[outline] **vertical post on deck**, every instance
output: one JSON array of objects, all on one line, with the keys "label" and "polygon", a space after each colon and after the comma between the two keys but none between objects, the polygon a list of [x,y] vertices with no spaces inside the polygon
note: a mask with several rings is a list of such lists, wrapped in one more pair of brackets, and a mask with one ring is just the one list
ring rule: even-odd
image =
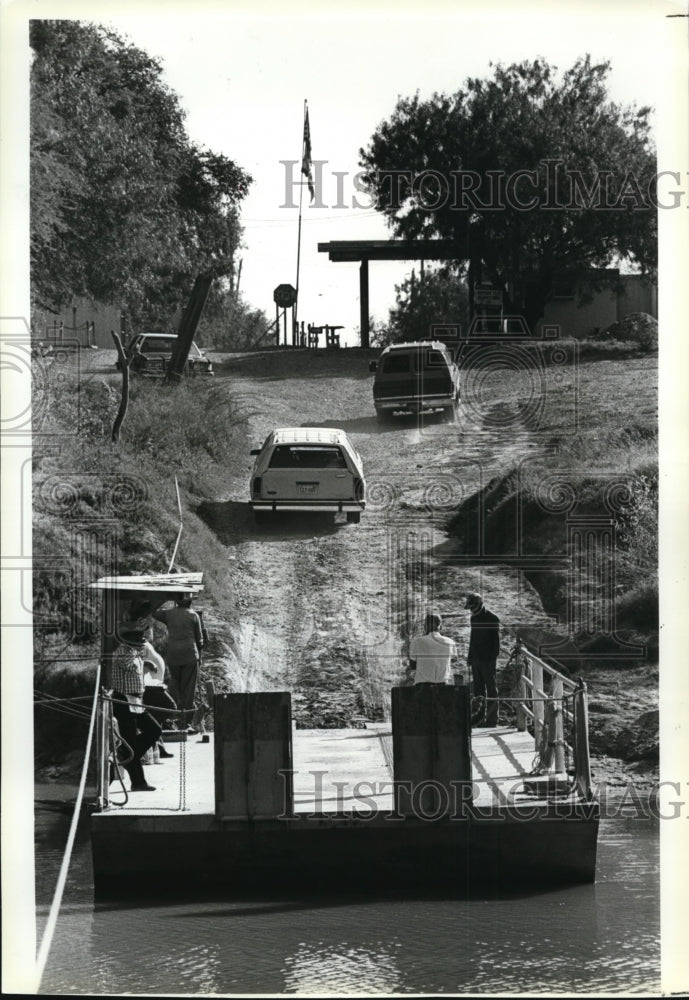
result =
[{"label": "vertical post on deck", "polygon": [[104,808],[109,804],[108,741],[111,723],[111,703],[104,700],[101,691],[110,689],[112,656],[117,644],[116,632],[117,628],[117,593],[112,590],[105,590],[102,597],[101,614],[100,659],[101,666],[98,717],[99,723],[97,747],[97,775],[98,787],[97,791],[99,807]]},{"label": "vertical post on deck", "polygon": [[578,687],[574,695],[575,741],[576,767],[576,787],[580,795],[586,799],[591,797],[592,785],[588,731],[588,715],[587,688],[585,682],[580,678]]},{"label": "vertical post on deck", "polygon": [[459,784],[471,785],[471,734],[469,690],[467,686],[454,686],[437,684],[392,688],[391,697],[393,745],[393,765],[395,788],[395,809],[397,813],[422,818],[437,818],[453,810]]},{"label": "vertical post on deck", "polygon": [[534,715],[534,736],[537,747],[539,746],[544,725],[545,712],[543,679],[543,671],[542,664],[534,659],[530,659],[531,671],[531,675],[533,684],[532,695],[532,707]]},{"label": "vertical post on deck", "polygon": [[214,695],[215,811],[217,819],[244,818],[283,818],[293,815],[293,786],[291,697],[289,692],[246,692]]},{"label": "vertical post on deck", "polygon": [[108,736],[110,731],[112,706],[110,701],[103,698],[101,687],[98,697],[99,701],[97,718],[98,722],[97,737],[97,803],[99,810],[109,807],[109,745]]},{"label": "vertical post on deck", "polygon": [[562,681],[558,676],[553,679],[552,691],[553,703],[554,707],[553,718],[553,728],[552,741],[554,745],[554,763],[556,772],[561,773],[565,771],[564,725],[563,685]]},{"label": "vertical post on deck", "polygon": [[276,333],[276,346],[280,346],[280,322],[279,307],[276,302],[276,317],[275,321]]},{"label": "vertical post on deck", "polygon": [[369,348],[369,334],[370,330],[369,321],[369,284],[368,259],[362,259],[360,265],[360,330],[361,348]]},{"label": "vertical post on deck", "polygon": [[524,732],[527,727],[527,718],[524,709],[525,702],[528,697],[528,688],[525,677],[525,674],[529,669],[531,661],[527,656],[524,673],[520,676],[519,681],[518,690],[520,699],[517,703],[516,710],[516,719],[518,731]]}]

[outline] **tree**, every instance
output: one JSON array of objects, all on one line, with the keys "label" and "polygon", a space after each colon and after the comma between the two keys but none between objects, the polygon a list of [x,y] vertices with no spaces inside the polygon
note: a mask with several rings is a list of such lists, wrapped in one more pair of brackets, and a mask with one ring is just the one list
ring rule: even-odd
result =
[{"label": "tree", "polygon": [[238,207],[252,178],[229,158],[196,147],[186,136],[183,113],[176,95],[163,83],[161,64],[114,33],[98,26],[75,21],[31,21],[30,40],[33,51],[31,145],[32,291],[35,304],[55,308],[79,295],[120,305],[136,324],[153,315],[173,313],[186,299],[198,272],[220,277],[230,274],[241,236]]},{"label": "tree", "polygon": [[494,68],[491,80],[469,79],[455,95],[435,94],[423,102],[418,95],[399,100],[390,118],[380,125],[359,157],[377,209],[384,213],[395,235],[404,238],[441,238],[455,240],[472,289],[475,283],[484,279],[503,291],[506,312],[524,314],[531,328],[542,315],[557,278],[628,262],[642,272],[654,274],[656,263],[656,211],[653,188],[656,164],[650,133],[650,108],[623,107],[608,100],[606,86],[610,63],[593,64],[588,56],[579,59],[557,82],[557,70],[542,59]]},{"label": "tree", "polygon": [[[227,351],[247,349],[257,343],[264,345],[271,342],[271,333],[266,333],[271,325],[271,321],[263,310],[253,308],[247,304],[243,297],[225,283],[214,283],[201,319],[196,339],[198,343],[213,346],[216,350]],[[275,335],[274,330],[272,336],[274,342]]]},{"label": "tree", "polygon": [[387,325],[387,342],[422,340],[432,338],[434,326],[440,325],[460,327],[466,329],[468,322],[468,294],[466,283],[457,275],[456,270],[449,267],[442,267],[435,270],[422,272],[419,277],[414,272],[396,287],[396,305],[391,308]]}]

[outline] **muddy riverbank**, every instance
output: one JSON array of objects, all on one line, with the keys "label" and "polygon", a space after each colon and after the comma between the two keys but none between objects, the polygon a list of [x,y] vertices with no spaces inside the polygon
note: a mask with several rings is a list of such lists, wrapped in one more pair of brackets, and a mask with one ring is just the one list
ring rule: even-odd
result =
[{"label": "muddy riverbank", "polygon": [[[488,484],[518,468],[540,467],[552,452],[552,439],[575,414],[571,394],[592,413],[597,404],[609,422],[611,399],[633,380],[649,401],[655,394],[655,362],[642,359],[594,362],[578,368],[576,386],[569,370],[550,386],[535,422],[531,380],[507,369],[492,371],[473,386],[466,381],[458,422],[449,424],[438,415],[400,419],[381,426],[375,421],[368,361],[378,352],[355,350],[334,351],[272,350],[214,357],[216,373],[212,386],[198,387],[209,399],[210,412],[231,414],[234,438],[230,460],[213,465],[212,491],[193,486],[192,467],[185,468],[186,502],[194,517],[185,524],[187,563],[194,546],[188,532],[202,531],[204,551],[212,552],[213,585],[204,601],[211,638],[203,668],[221,690],[290,689],[297,726],[360,726],[389,714],[389,689],[404,678],[408,638],[419,628],[427,607],[448,615],[447,630],[457,640],[461,658],[466,654],[468,623],[461,596],[466,591],[480,591],[503,623],[503,667],[515,635],[558,634],[559,622],[521,568],[494,548],[487,558],[474,558],[452,526],[458,515]],[[359,525],[338,523],[331,517],[282,516],[267,526],[256,527],[247,504],[252,449],[276,426],[309,426],[344,428],[363,458],[369,502]],[[622,672],[586,664],[591,700],[591,727],[598,778],[603,781],[641,772],[653,776],[657,766],[657,664],[646,660]],[[114,400],[118,377],[101,351],[84,377],[103,382]],[[607,386],[604,399],[595,395],[602,376]],[[158,489],[151,473],[150,494]],[[162,388],[149,382],[152,395]]]}]

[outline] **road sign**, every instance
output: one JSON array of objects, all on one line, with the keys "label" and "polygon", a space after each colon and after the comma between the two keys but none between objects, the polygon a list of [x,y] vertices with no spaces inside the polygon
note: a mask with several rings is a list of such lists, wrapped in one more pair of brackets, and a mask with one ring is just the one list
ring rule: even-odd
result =
[{"label": "road sign", "polygon": [[281,308],[287,308],[292,306],[296,303],[297,295],[296,289],[290,284],[280,284],[275,289],[273,295],[274,301],[277,306]]}]

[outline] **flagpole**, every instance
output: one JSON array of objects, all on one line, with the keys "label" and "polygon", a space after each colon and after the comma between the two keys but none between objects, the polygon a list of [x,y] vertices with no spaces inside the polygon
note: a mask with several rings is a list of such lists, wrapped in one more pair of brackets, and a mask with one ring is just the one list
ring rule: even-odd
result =
[{"label": "flagpole", "polygon": [[295,332],[298,326],[299,286],[300,262],[301,228],[302,224],[302,203],[304,182],[303,169],[305,154],[306,132],[307,101],[305,98],[304,103],[304,113],[302,133],[302,147],[300,173],[300,193],[299,206],[297,260],[295,289],[296,291],[296,299],[293,314],[293,340],[294,342]]}]

